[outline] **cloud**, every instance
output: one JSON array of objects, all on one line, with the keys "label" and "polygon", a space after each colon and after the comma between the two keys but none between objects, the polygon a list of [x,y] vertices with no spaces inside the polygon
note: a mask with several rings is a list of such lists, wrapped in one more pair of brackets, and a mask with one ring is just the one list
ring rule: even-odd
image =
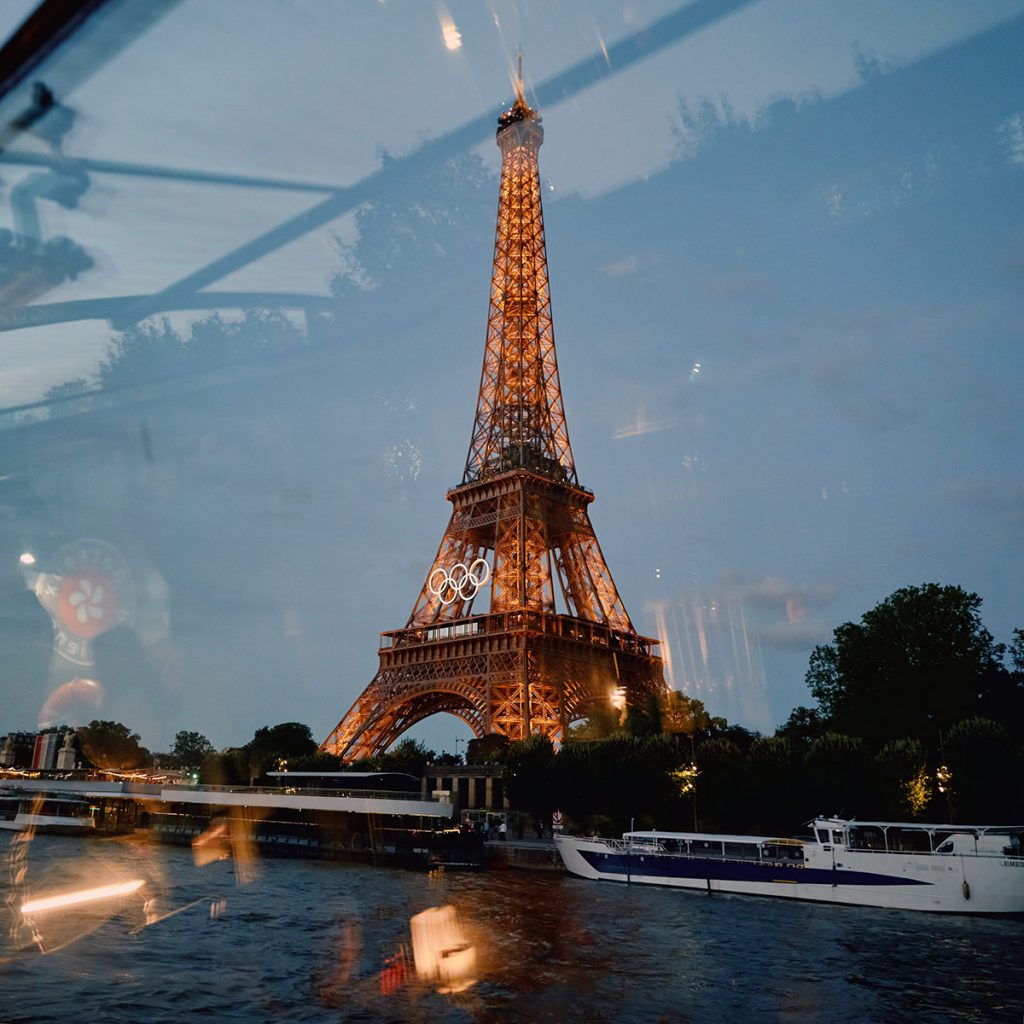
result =
[{"label": "cloud", "polygon": [[612,435],[615,440],[639,436],[656,432],[675,426],[675,419],[650,420],[644,409],[640,409],[634,421],[616,429]]},{"label": "cloud", "polygon": [[954,498],[973,508],[988,512],[997,512],[1024,507],[1024,477],[1019,478],[962,478],[948,482],[946,487],[947,493]]},{"label": "cloud", "polygon": [[748,578],[734,570],[723,573],[717,588],[726,596],[750,607],[771,610],[785,610],[788,622],[802,622],[806,616],[806,608],[825,606],[836,598],[839,589],[831,582],[811,585],[798,583],[776,576],[766,576],[754,579]]},{"label": "cloud", "polygon": [[662,261],[658,252],[653,249],[638,253],[630,253],[617,260],[606,263],[599,267],[599,272],[607,276],[614,277],[632,275],[642,271],[647,272],[659,265]]},{"label": "cloud", "polygon": [[620,260],[610,263],[604,265],[599,268],[600,272],[609,276],[621,276],[635,273],[640,267],[640,260],[635,254],[631,254]]},{"label": "cloud", "polygon": [[1006,162],[1012,166],[1024,168],[1024,116],[1021,111],[1017,111],[1005,118],[997,127],[997,135],[1004,151]]},{"label": "cloud", "polygon": [[951,481],[945,486],[948,495],[968,508],[994,521],[1004,529],[1015,546],[1024,544],[1024,478],[963,478]]},{"label": "cloud", "polygon": [[786,650],[807,650],[821,644],[829,642],[832,638],[832,627],[822,620],[777,623],[757,628],[755,634],[762,644],[768,647]]},{"label": "cloud", "polygon": [[720,273],[707,279],[708,291],[717,298],[732,301],[752,300],[762,304],[767,300],[774,298],[777,290],[771,275],[765,272],[755,272],[734,270]]}]

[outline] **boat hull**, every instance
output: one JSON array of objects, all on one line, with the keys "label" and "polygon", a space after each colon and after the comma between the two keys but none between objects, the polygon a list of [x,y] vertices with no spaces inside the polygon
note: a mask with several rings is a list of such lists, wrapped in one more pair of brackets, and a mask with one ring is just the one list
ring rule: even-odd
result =
[{"label": "boat hull", "polygon": [[42,834],[84,835],[97,831],[93,817],[37,814],[24,812],[18,812],[13,819],[0,819],[0,830],[20,832],[31,831]]},{"label": "boat hull", "polygon": [[925,854],[883,854],[838,850],[836,858],[822,858],[824,864],[751,861],[623,850],[622,844],[598,839],[558,837],[557,847],[568,872],[581,878],[635,884],[851,905],[949,913],[980,914],[1024,914],[1024,862],[1019,858],[979,857]]}]

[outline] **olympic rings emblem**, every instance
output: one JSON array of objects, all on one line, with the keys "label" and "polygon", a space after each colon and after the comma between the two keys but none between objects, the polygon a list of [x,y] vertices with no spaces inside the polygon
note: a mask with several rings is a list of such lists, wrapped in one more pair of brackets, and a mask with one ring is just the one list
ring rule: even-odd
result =
[{"label": "olympic rings emblem", "polygon": [[490,576],[490,566],[484,558],[477,558],[468,567],[463,563],[458,563],[449,570],[440,566],[434,569],[428,580],[428,587],[431,593],[440,600],[442,605],[448,606],[460,597],[463,601],[471,600],[482,586],[486,584]]}]

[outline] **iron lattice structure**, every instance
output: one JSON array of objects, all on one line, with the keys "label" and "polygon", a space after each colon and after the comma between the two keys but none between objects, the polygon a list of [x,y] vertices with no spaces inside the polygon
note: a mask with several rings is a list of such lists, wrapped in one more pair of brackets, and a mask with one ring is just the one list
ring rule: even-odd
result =
[{"label": "iron lattice structure", "polygon": [[[494,732],[515,740],[538,733],[560,741],[570,723],[622,696],[627,705],[641,703],[665,690],[660,659],[651,652],[657,642],[636,633],[606,564],[587,512],[594,495],[579,485],[567,430],[555,353],[538,162],[543,133],[540,116],[525,102],[520,78],[515,104],[499,118],[497,141],[503,157],[485,354],[475,421],[462,483],[447,492],[454,511],[406,627],[383,633],[376,675],[321,747],[350,761],[386,750],[408,727],[437,712],[448,712],[464,720],[478,737]],[[489,608],[480,611],[489,585]]]}]

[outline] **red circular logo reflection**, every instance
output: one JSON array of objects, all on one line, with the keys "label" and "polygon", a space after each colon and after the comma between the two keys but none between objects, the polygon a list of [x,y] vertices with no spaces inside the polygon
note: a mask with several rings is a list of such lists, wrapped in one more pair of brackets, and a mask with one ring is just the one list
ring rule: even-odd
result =
[{"label": "red circular logo reflection", "polygon": [[116,585],[109,575],[93,565],[79,565],[62,579],[58,597],[61,623],[68,631],[81,638],[91,639],[106,631],[114,624],[118,606]]}]

